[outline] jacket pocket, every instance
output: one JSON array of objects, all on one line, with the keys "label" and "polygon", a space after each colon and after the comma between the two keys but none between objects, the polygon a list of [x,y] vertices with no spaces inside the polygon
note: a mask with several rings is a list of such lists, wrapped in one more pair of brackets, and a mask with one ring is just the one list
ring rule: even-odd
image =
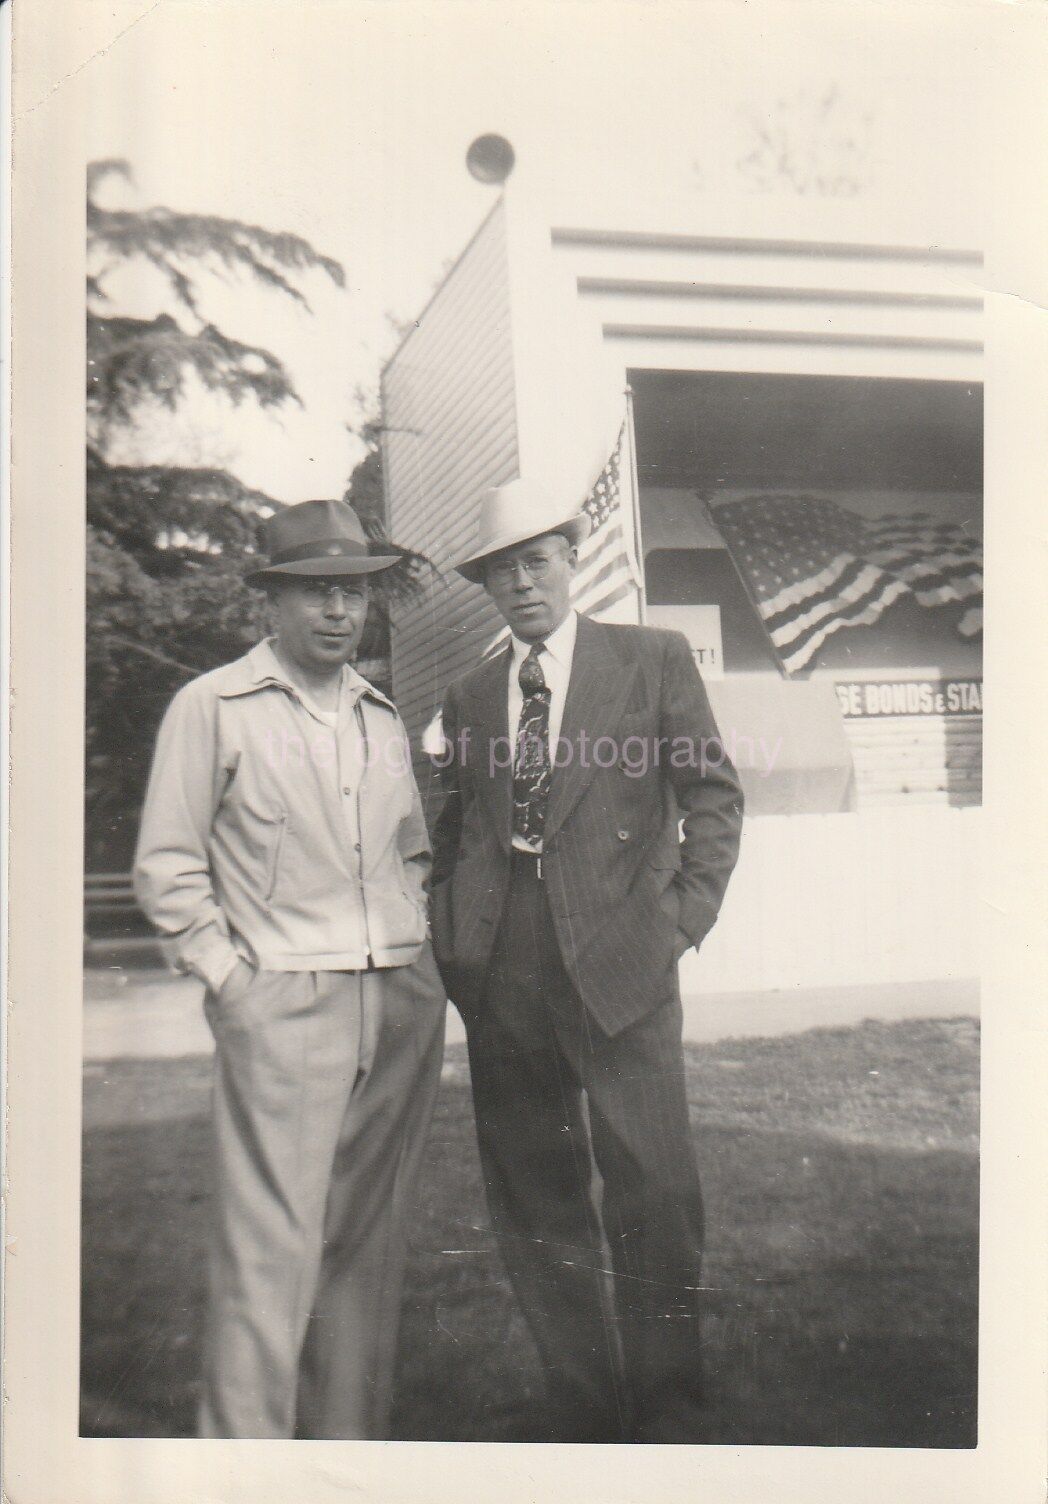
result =
[{"label": "jacket pocket", "polygon": [[227,1028],[234,1027],[250,1016],[250,1008],[256,998],[264,977],[262,969],[253,963],[253,974],[242,989],[231,998],[222,995],[221,988],[217,993],[208,988],[205,994],[204,1004],[205,1014],[214,1035],[223,1025]]},{"label": "jacket pocket", "polygon": [[408,944],[426,939],[429,927],[429,918],[426,898],[411,891],[405,879],[402,879],[401,891],[406,902],[413,920],[413,926]]},{"label": "jacket pocket", "polygon": [[643,868],[644,879],[655,898],[661,916],[677,927],[681,909],[681,892],[678,880],[680,865],[679,851],[665,850],[648,859]]},{"label": "jacket pocket", "polygon": [[430,932],[430,902],[426,890],[419,890],[410,883],[402,858],[400,864],[400,891],[409,903],[418,925],[418,935],[424,940]]},{"label": "jacket pocket", "polygon": [[662,890],[659,897],[659,906],[665,916],[672,921],[675,929],[679,927],[682,903],[682,894],[673,874],[669,883]]},{"label": "jacket pocket", "polygon": [[280,811],[276,818],[276,827],[274,836],[270,844],[266,859],[266,875],[264,893],[264,900],[267,904],[271,902],[275,893],[279,876],[281,858],[286,837],[288,817],[286,811]]},{"label": "jacket pocket", "polygon": [[647,855],[647,863],[654,870],[658,872],[672,871],[676,872],[681,870],[682,862],[681,847],[679,841],[662,843]]}]

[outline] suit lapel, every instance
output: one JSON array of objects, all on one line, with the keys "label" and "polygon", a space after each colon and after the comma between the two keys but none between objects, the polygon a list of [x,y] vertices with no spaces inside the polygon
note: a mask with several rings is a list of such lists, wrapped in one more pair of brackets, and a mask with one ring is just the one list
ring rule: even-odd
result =
[{"label": "suit lapel", "polygon": [[508,677],[511,651],[509,645],[476,672],[468,693],[470,704],[470,724],[474,742],[472,749],[477,786],[488,805],[491,819],[500,841],[506,850],[510,850],[512,817],[512,749],[508,724]]},{"label": "suit lapel", "polygon": [[[600,623],[580,616],[560,736],[570,749],[570,757],[554,769],[546,818],[544,840],[550,840],[587,787],[596,770],[592,752],[593,742],[602,736],[611,736],[617,728],[633,687],[635,669],[618,657],[610,647],[607,633]],[[584,756],[582,738],[585,734]]]}]

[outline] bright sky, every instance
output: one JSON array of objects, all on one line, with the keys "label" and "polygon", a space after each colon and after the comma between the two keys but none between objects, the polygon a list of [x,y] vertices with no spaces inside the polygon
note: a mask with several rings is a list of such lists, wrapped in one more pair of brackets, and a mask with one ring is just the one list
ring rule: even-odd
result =
[{"label": "bright sky", "polygon": [[[312,317],[279,296],[212,282],[202,285],[205,314],[235,337],[270,348],[289,364],[305,406],[275,419],[244,407],[232,413],[200,399],[179,423],[159,422],[147,438],[151,457],[224,463],[248,482],[286,500],[340,492],[361,446],[344,426],[360,419],[355,392],[375,393],[381,364],[396,344],[391,322],[414,316],[489,207],[494,192],[468,177],[463,154],[474,136],[494,129],[512,140],[519,162],[513,182],[540,181],[569,197],[602,194],[613,203],[654,190],[678,207],[681,225],[703,226],[730,190],[757,193],[736,164],[756,140],[754,122],[771,121],[784,100],[805,120],[831,85],[839,91],[832,133],[858,140],[866,193],[899,204],[935,204],[950,212],[971,193],[978,160],[978,18],[964,8],[888,4],[856,14],[850,5],[675,3],[671,0],[557,0],[553,4],[336,0],[164,0],[92,63],[88,156],[128,156],[136,188],[110,187],[106,201],[213,212],[299,233],[345,265],[348,287],[340,293],[320,275],[307,280]],[[156,313],[161,305],[149,277],[111,281],[121,312]]]}]

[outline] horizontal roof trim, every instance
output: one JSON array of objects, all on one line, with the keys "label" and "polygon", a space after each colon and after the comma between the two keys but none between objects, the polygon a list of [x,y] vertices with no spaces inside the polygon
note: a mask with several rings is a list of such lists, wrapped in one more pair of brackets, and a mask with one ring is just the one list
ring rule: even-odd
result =
[{"label": "horizontal roof trim", "polygon": [[602,246],[764,255],[793,255],[808,257],[983,265],[983,254],[976,250],[941,247],[917,247],[780,239],[702,236],[644,231],[618,231],[554,226],[550,231],[553,245]]},{"label": "horizontal roof trim", "polygon": [[876,290],[785,287],[751,284],[727,284],[692,281],[639,279],[591,276],[578,276],[577,285],[580,293],[623,295],[651,295],[683,298],[821,303],[899,307],[931,307],[945,309],[980,311],[984,305],[982,297],[948,294]]},{"label": "horizontal roof trim", "polygon": [[702,342],[853,347],[982,353],[983,343],[977,340],[915,336],[906,336],[753,329],[738,329],[727,327],[696,327],[673,325],[604,323],[602,330],[606,339],[658,339]]}]

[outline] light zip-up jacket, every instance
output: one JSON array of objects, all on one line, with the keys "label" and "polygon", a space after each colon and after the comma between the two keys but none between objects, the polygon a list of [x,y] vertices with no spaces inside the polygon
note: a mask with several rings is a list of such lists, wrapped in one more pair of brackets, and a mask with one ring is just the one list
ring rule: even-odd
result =
[{"label": "light zip-up jacket", "polygon": [[191,681],[174,697],[161,725],[143,811],[134,874],[137,900],[160,933],[166,952],[178,969],[195,974],[216,992],[241,957],[266,970],[353,970],[409,964],[419,956],[426,938],[426,893],[431,854],[404,726],[392,703],[347,665],[343,670],[337,727],[333,729],[292,684],[267,639],[240,659]]}]

